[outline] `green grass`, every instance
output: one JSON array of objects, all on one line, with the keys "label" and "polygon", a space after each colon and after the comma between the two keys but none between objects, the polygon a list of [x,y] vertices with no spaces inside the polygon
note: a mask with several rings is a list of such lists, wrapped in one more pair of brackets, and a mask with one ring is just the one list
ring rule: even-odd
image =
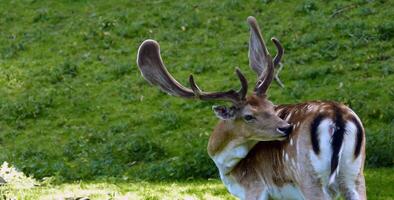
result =
[{"label": "green grass", "polygon": [[[147,180],[171,180],[204,179],[217,177],[217,170],[205,151],[208,137],[217,120],[211,110],[212,102],[189,101],[171,97],[148,85],[141,76],[135,63],[137,49],[143,40],[152,38],[160,42],[164,59],[169,69],[183,84],[191,72],[204,90],[221,90],[239,87],[234,70],[238,65],[253,84],[256,77],[248,67],[247,52],[248,31],[246,17],[253,14],[261,25],[266,40],[273,36],[279,38],[285,47],[284,68],[281,77],[287,88],[281,89],[275,84],[270,90],[270,98],[276,103],[291,103],[320,99],[341,101],[353,108],[361,116],[367,131],[367,163],[369,167],[393,167],[394,100],[393,35],[394,2],[386,0],[368,1],[313,1],[307,0],[285,1],[266,1],[258,0],[245,2],[235,0],[223,1],[193,0],[185,2],[179,1],[158,1],[100,0],[96,1],[76,0],[42,1],[31,0],[10,1],[4,0],[0,4],[0,162],[7,161],[35,178],[54,177],[59,181],[95,180],[105,177],[125,178],[132,181]],[[273,54],[273,44],[267,43]],[[347,8],[334,15],[341,8]]]},{"label": "green grass", "polygon": [[[42,186],[27,190],[0,190],[4,194],[8,197],[13,197],[19,199],[62,199],[69,198],[88,197],[92,199],[131,199],[135,200],[142,199],[166,199],[170,200],[181,199],[208,199],[212,200],[217,199],[235,199],[226,190],[224,186],[219,180],[212,179],[210,180],[178,181],[170,182],[129,182],[114,180],[87,182],[83,181],[58,185],[50,185]],[[394,177],[394,169],[368,169],[365,174],[366,178],[368,199],[387,200],[394,199],[394,192],[391,188]]]},{"label": "green grass", "polygon": [[88,197],[92,199],[131,199],[135,200],[144,199],[166,199],[170,200],[177,199],[233,199],[220,182],[216,180],[210,181],[174,182],[163,183],[141,182],[123,182],[119,183],[97,182],[83,182],[47,187],[40,187],[35,189],[14,191],[14,193],[9,195],[22,199],[59,199],[85,197]]}]

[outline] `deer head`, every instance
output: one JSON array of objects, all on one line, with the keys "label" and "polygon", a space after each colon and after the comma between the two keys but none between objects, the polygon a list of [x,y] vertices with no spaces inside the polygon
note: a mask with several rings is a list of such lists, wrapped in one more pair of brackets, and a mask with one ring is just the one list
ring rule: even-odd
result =
[{"label": "deer head", "polygon": [[283,48],[278,40],[272,37],[272,40],[279,51],[273,60],[266,47],[258,25],[254,17],[248,17],[248,21],[250,28],[249,55],[250,67],[257,73],[258,78],[252,95],[246,97],[248,88],[247,79],[237,67],[236,72],[242,86],[238,91],[232,90],[221,92],[203,92],[194,81],[194,77],[190,74],[189,81],[190,87],[185,87],[173,78],[166,68],[161,58],[159,44],[153,40],[147,40],[143,42],[139,48],[137,58],[137,64],[144,78],[153,85],[157,86],[163,91],[171,95],[191,99],[231,101],[232,107],[220,106],[214,106],[213,109],[217,117],[224,123],[228,123],[237,129],[237,135],[241,137],[259,141],[282,140],[291,132],[292,126],[277,116],[274,111],[274,106],[272,102],[267,99],[267,91],[274,77],[274,68],[279,64],[283,54]]}]

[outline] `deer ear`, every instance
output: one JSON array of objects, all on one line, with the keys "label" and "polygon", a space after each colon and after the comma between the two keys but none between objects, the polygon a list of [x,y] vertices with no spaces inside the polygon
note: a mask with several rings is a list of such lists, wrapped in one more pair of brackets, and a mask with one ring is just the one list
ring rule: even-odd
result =
[{"label": "deer ear", "polygon": [[212,108],[215,113],[215,114],[219,119],[224,120],[231,120],[235,119],[236,115],[236,109],[233,107],[228,108],[225,106],[213,106]]}]

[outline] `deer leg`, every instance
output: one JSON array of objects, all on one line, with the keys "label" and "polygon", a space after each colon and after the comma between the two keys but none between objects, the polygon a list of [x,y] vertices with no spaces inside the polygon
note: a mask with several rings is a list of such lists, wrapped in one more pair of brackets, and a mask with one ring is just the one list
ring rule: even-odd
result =
[{"label": "deer leg", "polygon": [[[344,137],[344,146],[340,164],[338,180],[337,180],[341,194],[348,200],[366,199],[365,180],[363,174],[363,167],[364,154],[359,155],[355,158],[356,134],[359,128],[353,123],[347,123],[347,131]],[[363,152],[366,150],[362,149],[361,151]]]},{"label": "deer leg", "polygon": [[365,180],[363,175],[361,174],[360,174],[355,178],[357,179],[349,180],[339,180],[340,188],[340,190],[343,196],[344,196],[346,200],[363,200],[367,199],[366,194]]},{"label": "deer leg", "polygon": [[301,191],[304,197],[304,199],[321,199],[328,200],[332,199],[332,198],[328,189],[323,186],[322,185],[319,177],[318,179],[316,176],[308,175],[309,176],[304,176],[302,180],[302,184],[300,186]]},{"label": "deer leg", "polygon": [[365,179],[363,174],[360,174],[357,180],[356,181],[356,189],[361,200],[362,199],[367,199],[366,192]]}]

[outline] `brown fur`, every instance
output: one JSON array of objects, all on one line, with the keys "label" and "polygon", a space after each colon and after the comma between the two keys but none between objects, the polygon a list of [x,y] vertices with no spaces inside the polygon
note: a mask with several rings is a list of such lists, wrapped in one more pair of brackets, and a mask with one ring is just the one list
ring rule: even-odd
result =
[{"label": "brown fur", "polygon": [[[238,163],[231,173],[234,178],[250,192],[247,196],[252,199],[264,189],[267,184],[272,184],[280,187],[285,184],[304,183],[300,188],[306,197],[320,198],[325,198],[321,189],[320,179],[312,173],[313,171],[311,164],[305,162],[308,158],[308,153],[312,146],[310,138],[310,125],[312,121],[319,113],[329,117],[334,117],[334,108],[339,108],[345,120],[349,120],[354,118],[354,113],[348,108],[342,104],[328,101],[312,101],[306,103],[283,105],[279,105],[274,107],[276,114],[281,118],[295,125],[292,133],[289,138],[283,141],[266,141],[258,142],[249,152],[247,156]],[[210,138],[208,147],[208,151],[211,156],[225,147],[228,142],[237,137],[234,132],[236,129],[232,123],[221,121],[215,129]],[[264,107],[268,104],[265,99],[252,96],[247,98],[246,104],[250,104],[260,112],[264,112]],[[294,144],[298,143],[301,153],[297,153],[297,145],[289,145],[292,139]],[[365,145],[363,140],[361,153],[365,158]],[[365,187],[357,187],[361,194],[365,194]],[[301,172],[293,163],[298,163],[303,166]],[[358,179],[359,182],[364,180],[361,173]],[[288,154],[288,160],[284,158],[284,153]]]},{"label": "brown fur", "polygon": [[211,136],[208,145],[208,152],[210,156],[212,156],[217,152],[222,151],[226,144],[227,144],[234,138],[233,131],[233,125],[230,123],[225,122],[227,121],[221,121],[215,128],[212,135]]}]

